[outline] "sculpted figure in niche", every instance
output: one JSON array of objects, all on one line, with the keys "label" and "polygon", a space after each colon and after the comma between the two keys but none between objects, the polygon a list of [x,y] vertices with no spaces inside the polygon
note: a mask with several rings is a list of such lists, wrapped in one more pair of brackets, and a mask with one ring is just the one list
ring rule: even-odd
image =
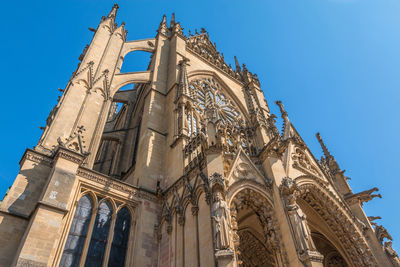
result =
[{"label": "sculpted figure in niche", "polygon": [[227,204],[224,200],[221,192],[216,192],[215,195],[214,202],[212,208],[212,216],[214,223],[215,242],[217,250],[222,250],[230,248],[230,231],[231,227],[230,222],[230,214],[229,209]]},{"label": "sculpted figure in niche", "polygon": [[298,246],[299,252],[302,253],[308,250],[315,251],[316,248],[312,240],[311,233],[306,220],[306,216],[296,202],[296,196],[298,193],[298,188],[296,184],[293,180],[289,178],[285,178],[282,182],[281,189],[282,195],[284,196],[287,210],[291,225],[292,225]]}]

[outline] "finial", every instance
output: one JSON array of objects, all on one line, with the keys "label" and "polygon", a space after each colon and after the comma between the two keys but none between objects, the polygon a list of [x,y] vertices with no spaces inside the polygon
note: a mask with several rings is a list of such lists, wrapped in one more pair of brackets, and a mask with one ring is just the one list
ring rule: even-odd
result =
[{"label": "finial", "polygon": [[168,31],[166,16],[164,13],[161,23],[160,21],[160,24],[158,30],[159,33],[166,34]]},{"label": "finial", "polygon": [[321,137],[319,131],[317,134],[316,132],[316,136],[319,142],[324,154],[325,158],[328,159],[333,158],[333,157],[328,150]]},{"label": "finial", "polygon": [[198,35],[199,34],[196,28],[195,30],[195,34]]},{"label": "finial", "polygon": [[109,18],[113,17],[114,18],[116,17],[117,11],[119,7],[118,4],[114,4],[114,6],[113,6],[111,11],[110,12],[107,17]]},{"label": "finial", "polygon": [[236,71],[239,72],[241,71],[241,69],[240,65],[236,56],[234,56],[236,68]]},{"label": "finial", "polygon": [[205,28],[201,28],[201,32],[202,34],[206,33],[206,32]]},{"label": "finial", "polygon": [[189,37],[193,36],[190,30],[188,31]]},{"label": "finial", "polygon": [[279,109],[280,109],[281,115],[284,121],[284,122],[286,126],[289,122],[288,114],[285,109],[282,102],[278,100],[279,101],[275,101],[276,105],[278,105]]},{"label": "finial", "polygon": [[248,72],[248,70],[245,64],[242,64],[243,73],[244,72]]},{"label": "finial", "polygon": [[171,29],[175,24],[176,22],[175,21],[175,13],[172,13],[172,15],[170,25]]}]

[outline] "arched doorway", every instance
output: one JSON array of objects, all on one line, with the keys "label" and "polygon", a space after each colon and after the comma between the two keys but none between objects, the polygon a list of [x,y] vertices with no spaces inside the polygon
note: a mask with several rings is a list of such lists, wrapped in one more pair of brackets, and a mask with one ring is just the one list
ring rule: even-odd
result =
[{"label": "arched doorway", "polygon": [[340,204],[340,202],[329,190],[318,184],[306,182],[299,179],[295,179],[300,191],[296,201],[306,216],[307,223],[310,229],[312,238],[315,244],[316,249],[324,256],[323,266],[377,266],[375,259],[366,242],[363,236],[361,227],[357,223],[349,214],[345,206]]},{"label": "arched doorway", "polygon": [[318,232],[312,230],[311,234],[312,238],[317,249],[324,257],[323,266],[326,267],[346,267],[348,266],[346,262],[342,256],[338,251],[334,245],[322,234]]},{"label": "arched doorway", "polygon": [[230,203],[230,209],[232,221],[233,238],[234,242],[235,252],[239,266],[251,267],[256,266],[272,266],[270,267],[281,266],[277,263],[281,262],[281,256],[278,239],[273,225],[272,212],[272,206],[267,199],[253,189],[246,188],[238,192],[233,198]]}]

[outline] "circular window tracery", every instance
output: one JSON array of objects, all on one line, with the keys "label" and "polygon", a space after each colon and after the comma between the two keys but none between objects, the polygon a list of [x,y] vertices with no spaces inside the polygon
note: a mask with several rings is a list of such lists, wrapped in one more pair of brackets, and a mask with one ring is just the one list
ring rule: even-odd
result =
[{"label": "circular window tracery", "polygon": [[234,103],[221,92],[220,86],[214,79],[210,78],[205,78],[192,81],[189,86],[191,96],[194,100],[193,105],[194,110],[196,111],[201,118],[205,118],[206,116],[210,119],[215,119],[223,125],[235,125],[240,120],[242,120],[242,117],[238,110],[235,106]]}]

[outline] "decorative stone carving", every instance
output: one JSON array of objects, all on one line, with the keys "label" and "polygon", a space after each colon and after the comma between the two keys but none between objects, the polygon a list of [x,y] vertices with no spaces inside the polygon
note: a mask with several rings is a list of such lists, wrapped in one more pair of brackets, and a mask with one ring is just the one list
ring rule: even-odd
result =
[{"label": "decorative stone carving", "polygon": [[392,247],[392,242],[390,241],[386,241],[384,244],[384,248],[387,255],[391,261],[392,263],[395,267],[399,267],[400,265],[400,261],[399,257],[397,253]]},{"label": "decorative stone carving", "polygon": [[372,222],[378,219],[382,219],[381,218],[380,216],[368,216],[368,220],[370,221],[371,225],[376,226],[378,225],[374,222]]},{"label": "decorative stone carving", "polygon": [[293,163],[293,167],[300,170],[301,171],[324,180],[322,177],[323,177],[322,173],[319,170],[317,166],[313,164],[309,157],[307,155],[305,151],[298,147],[297,148],[296,146],[295,151],[292,155]]},{"label": "decorative stone carving", "polygon": [[79,126],[78,128],[77,126],[77,131],[75,132],[68,138],[64,141],[59,137],[58,140],[59,146],[64,147],[70,150],[85,156],[89,155],[84,144],[85,143],[83,135],[83,133],[85,130],[84,126]]},{"label": "decorative stone carving", "polygon": [[325,263],[327,267],[347,267],[347,265],[344,260],[338,253],[334,252],[335,253],[328,254],[326,260],[325,258]]},{"label": "decorative stone carving", "polygon": [[214,235],[215,245],[217,250],[225,250],[231,248],[231,240],[230,233],[231,229],[230,218],[230,214],[227,203],[225,201],[220,191],[217,191],[214,195],[214,202],[212,206],[212,217],[214,225]]},{"label": "decorative stone carving", "polygon": [[234,71],[231,66],[226,64],[224,60],[223,54],[218,52],[215,44],[210,41],[208,34],[203,27],[200,34],[196,31],[196,35],[192,35],[189,31],[189,38],[187,38],[186,43],[188,49],[196,54],[202,58],[207,62],[215,66],[224,72],[237,81],[241,82],[241,78],[239,73]]},{"label": "decorative stone carving", "polygon": [[276,266],[275,263],[274,254],[266,248],[262,242],[252,233],[248,230],[245,229],[240,231],[239,230],[240,240],[239,250],[244,252],[240,254],[239,258],[242,263],[244,267],[256,266],[260,266],[271,267]]},{"label": "decorative stone carving", "polygon": [[224,191],[225,189],[225,184],[224,179],[221,174],[217,173],[215,173],[211,175],[209,180],[210,188],[211,188],[213,192],[220,191]]},{"label": "decorative stone carving", "polygon": [[345,197],[346,201],[350,204],[354,204],[354,203],[358,202],[362,205],[365,202],[371,201],[374,197],[382,198],[381,194],[371,194],[374,192],[380,190],[376,187],[373,188],[368,190],[367,190],[354,194],[346,195]]},{"label": "decorative stone carving", "polygon": [[381,225],[377,225],[375,228],[375,233],[377,238],[380,243],[383,243],[383,240],[386,238],[390,240],[392,240],[392,238],[390,234],[389,233],[386,228]]},{"label": "decorative stone carving", "polygon": [[358,228],[356,221],[351,214],[352,214],[347,205],[344,205],[342,201],[338,199],[336,195],[329,191],[323,183],[319,183],[320,189],[317,185],[309,184],[300,186],[301,193],[300,197],[318,213],[330,227],[341,242],[345,251],[350,255],[353,263],[357,266],[378,266],[376,260],[368,246],[367,242],[362,233],[362,229]]},{"label": "decorative stone carving", "polygon": [[307,224],[306,216],[296,202],[296,199],[300,193],[297,184],[290,178],[287,177],[282,180],[282,184],[280,186],[280,190],[281,194],[284,199],[286,209],[289,217],[290,223],[294,232],[297,248],[301,255],[307,251],[316,251],[316,249],[312,239],[310,230]]}]

